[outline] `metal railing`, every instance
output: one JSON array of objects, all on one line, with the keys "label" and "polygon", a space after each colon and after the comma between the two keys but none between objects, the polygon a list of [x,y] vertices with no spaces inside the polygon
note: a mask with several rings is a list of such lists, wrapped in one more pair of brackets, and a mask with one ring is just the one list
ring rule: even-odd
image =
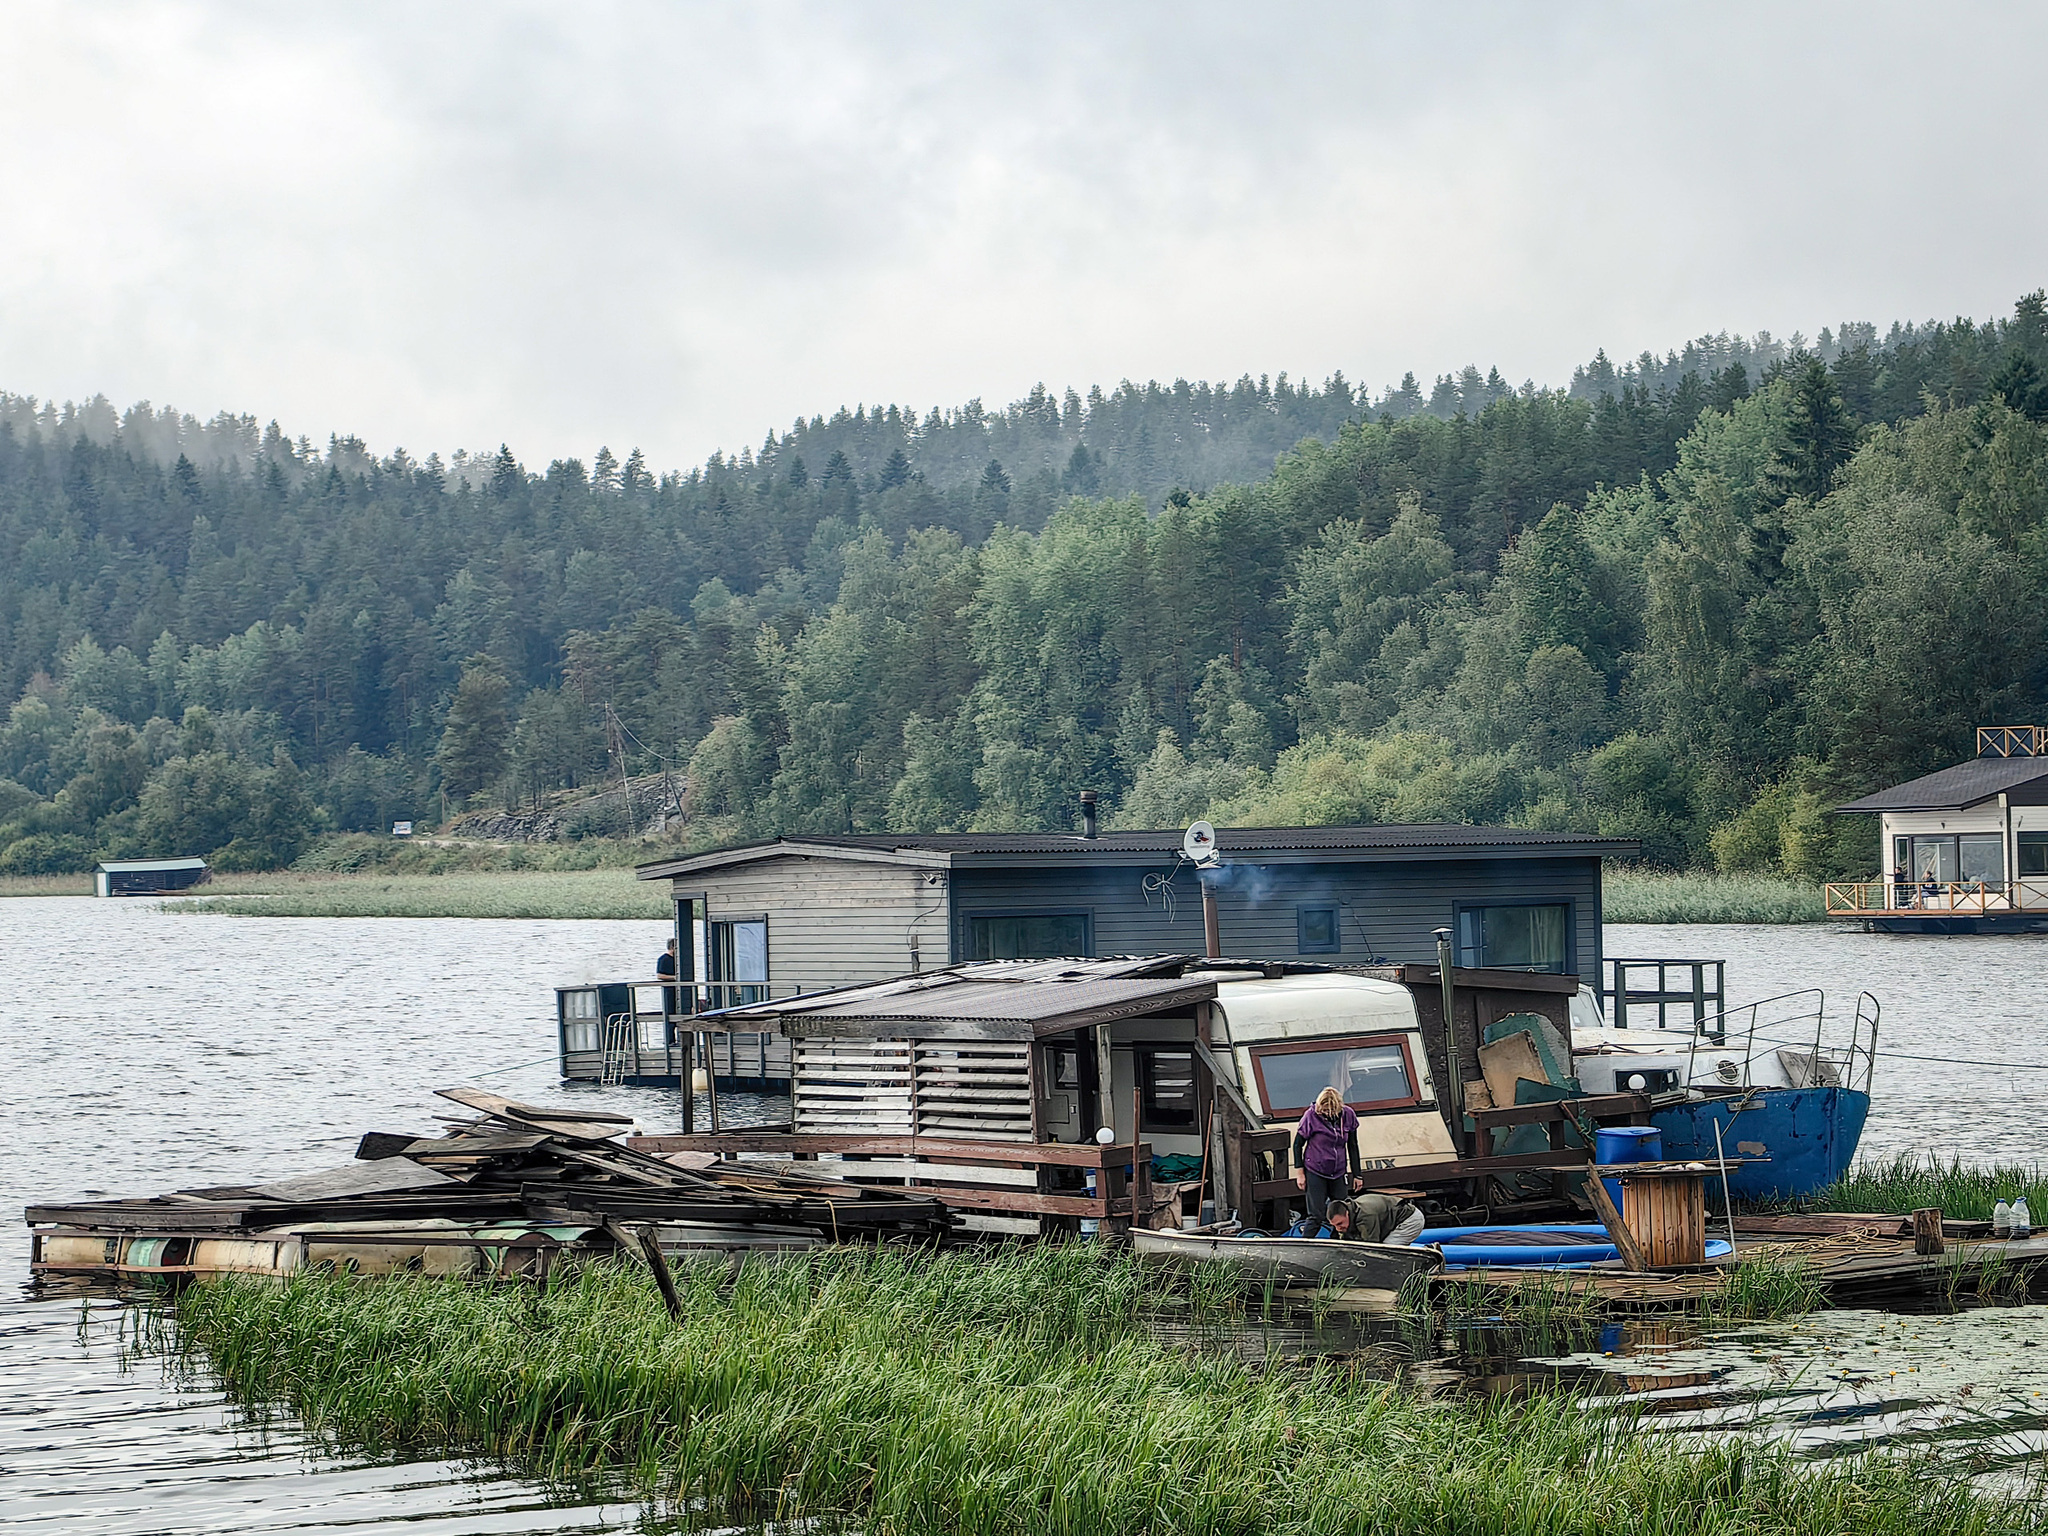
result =
[{"label": "metal railing", "polygon": [[[1668,1028],[1667,1011],[1674,1004],[1690,1010],[1690,1025],[1697,1033],[1703,1021],[1725,1009],[1725,961],[1670,958],[1616,958],[1605,959],[1605,982],[1601,995],[1608,1004],[1612,1023],[1618,1029],[1628,1029],[1630,1007],[1656,1006],[1658,1029]],[[1638,976],[1655,971],[1655,986],[1630,986],[1631,972]],[[1672,986],[1672,972],[1680,972],[1681,984]]]},{"label": "metal railing", "polygon": [[[1882,1008],[1868,991],[1859,993],[1846,1038],[1830,1038],[1824,991],[1809,987],[1729,1009],[1704,1021],[1694,1032],[1687,1063],[1686,1086],[1739,1090],[1754,1087],[1753,1068],[1759,1045],[1771,1050],[1795,1049],[1804,1052],[1803,1081],[1793,1086],[1839,1086],[1866,1093],[1874,1076],[1875,1048]],[[1711,1073],[1702,1081],[1697,1060],[1703,1042],[1712,1047],[1718,1058]]]},{"label": "metal railing", "polygon": [[2048,879],[1942,881],[1876,879],[1867,881],[1830,883],[1824,886],[1824,909],[1829,915],[1858,916],[1895,913],[1989,915],[2026,910],[2048,911]]}]

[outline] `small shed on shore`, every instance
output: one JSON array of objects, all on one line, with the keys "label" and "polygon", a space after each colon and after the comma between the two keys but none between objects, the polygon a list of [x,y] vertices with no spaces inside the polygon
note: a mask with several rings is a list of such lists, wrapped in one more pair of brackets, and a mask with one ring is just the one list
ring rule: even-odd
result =
[{"label": "small shed on shore", "polygon": [[98,864],[95,880],[95,894],[99,897],[161,894],[183,890],[204,882],[209,876],[208,866],[201,857],[113,861]]}]

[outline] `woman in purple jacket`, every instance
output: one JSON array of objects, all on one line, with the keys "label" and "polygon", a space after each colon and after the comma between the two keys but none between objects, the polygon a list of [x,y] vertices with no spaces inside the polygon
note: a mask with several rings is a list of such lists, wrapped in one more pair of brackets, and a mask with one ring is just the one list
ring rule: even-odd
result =
[{"label": "woman in purple jacket", "polygon": [[[1342,1197],[1362,1187],[1360,1151],[1357,1136],[1358,1118],[1334,1087],[1325,1087],[1297,1125],[1293,1146],[1296,1185],[1307,1192],[1309,1212],[1321,1213],[1330,1200]],[[1345,1176],[1348,1159],[1349,1181]]]}]

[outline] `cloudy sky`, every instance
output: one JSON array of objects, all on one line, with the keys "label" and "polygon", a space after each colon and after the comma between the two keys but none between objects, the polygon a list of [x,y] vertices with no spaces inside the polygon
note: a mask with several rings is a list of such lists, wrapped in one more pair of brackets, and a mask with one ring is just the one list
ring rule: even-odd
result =
[{"label": "cloudy sky", "polygon": [[1433,6],[432,4],[133,5],[0,0],[0,390],[252,412],[322,440],[333,429],[421,453],[510,443],[526,461],[637,445],[670,468],[845,402],[1005,402],[1031,386],[1341,369],[1373,387],[1475,363],[1555,383],[1600,345],[1620,356],[1722,328],[1787,334],[1844,320],[1996,315],[2048,277],[2048,208],[2037,114],[2048,10],[1965,5]]}]

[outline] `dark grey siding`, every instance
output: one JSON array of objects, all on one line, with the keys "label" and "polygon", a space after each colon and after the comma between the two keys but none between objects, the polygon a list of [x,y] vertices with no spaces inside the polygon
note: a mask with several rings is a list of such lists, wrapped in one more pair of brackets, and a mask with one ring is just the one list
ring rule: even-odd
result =
[{"label": "dark grey siding", "polygon": [[[1345,964],[1436,960],[1435,929],[1453,926],[1460,905],[1563,901],[1571,906],[1572,964],[1590,983],[1598,977],[1601,950],[1600,861],[1595,857],[1542,859],[1384,860],[1315,864],[1230,865],[1220,900],[1222,952],[1234,958],[1302,959]],[[1164,861],[1155,869],[1073,870],[1019,868],[955,873],[952,880],[953,960],[968,959],[968,918],[976,914],[1082,911],[1090,917],[1094,954],[1201,953],[1203,945],[1201,891],[1193,868]],[[1339,910],[1340,950],[1302,955],[1298,946],[1298,909],[1313,904]]]}]

